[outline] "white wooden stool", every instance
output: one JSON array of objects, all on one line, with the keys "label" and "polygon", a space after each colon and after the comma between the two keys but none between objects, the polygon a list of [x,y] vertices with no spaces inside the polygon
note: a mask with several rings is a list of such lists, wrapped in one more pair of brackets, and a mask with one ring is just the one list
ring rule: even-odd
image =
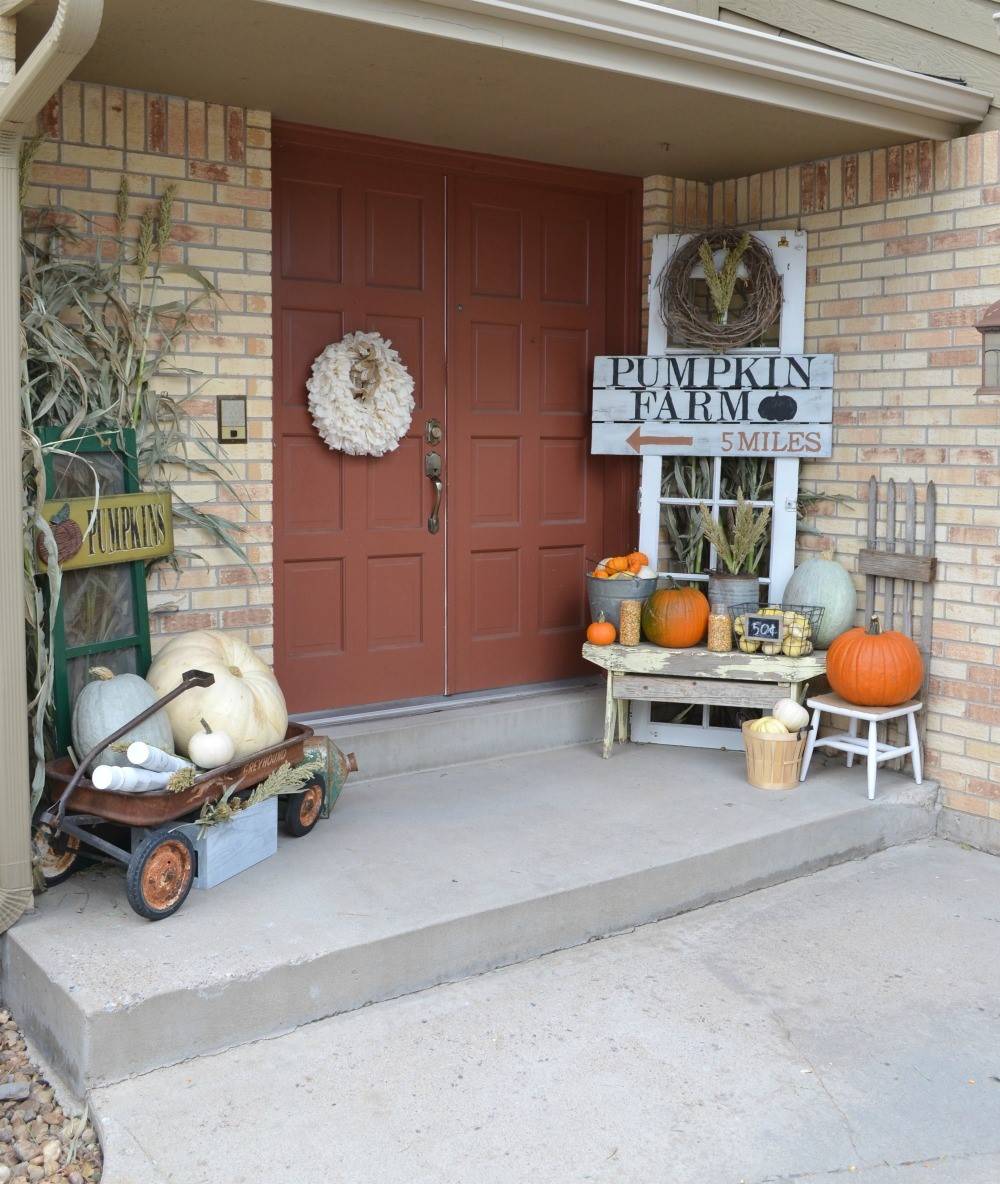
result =
[{"label": "white wooden stool", "polygon": [[[802,764],[800,781],[804,781],[816,746],[837,749],[847,753],[847,767],[852,767],[855,755],[867,757],[868,798],[874,799],[878,763],[898,757],[911,756],[914,778],[917,784],[922,784],[922,766],[915,714],[923,707],[920,701],[913,700],[891,707],[868,707],[852,704],[833,693],[807,699],[806,706],[814,712]],[[881,742],[877,739],[877,727],[880,723],[906,715],[908,744],[897,747]],[[848,733],[819,738],[818,734],[822,712],[849,719]],[[858,737],[858,721],[866,721],[868,725],[867,737]]]}]

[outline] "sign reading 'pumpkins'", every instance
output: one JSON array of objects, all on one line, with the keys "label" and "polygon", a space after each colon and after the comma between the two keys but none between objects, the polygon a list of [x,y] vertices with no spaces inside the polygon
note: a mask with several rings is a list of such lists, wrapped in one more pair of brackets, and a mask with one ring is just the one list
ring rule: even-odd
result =
[{"label": "sign reading 'pumpkins'", "polygon": [[594,359],[592,450],[593,454],[636,455],[760,456],[780,458],[811,458],[831,456],[833,355],[673,354],[661,356],[605,356]]},{"label": "sign reading 'pumpkins'", "polygon": [[[43,515],[50,525],[58,550],[60,568],[69,570],[136,561],[143,561],[169,555],[173,548],[171,502],[170,493],[140,492],[99,497],[97,503],[90,497],[48,501],[43,505]],[[39,536],[36,549],[41,562],[47,562],[45,540]]]}]

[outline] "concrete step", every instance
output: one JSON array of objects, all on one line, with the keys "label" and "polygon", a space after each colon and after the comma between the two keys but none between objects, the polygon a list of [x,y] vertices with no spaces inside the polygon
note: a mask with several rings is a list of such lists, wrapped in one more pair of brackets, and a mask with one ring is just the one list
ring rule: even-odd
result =
[{"label": "concrete step", "polygon": [[745,783],[743,754],[632,744],[604,762],[593,744],[348,784],[333,816],[305,839],[281,838],[276,856],[208,892],[194,892],[177,915],[156,925],[141,921],[126,905],[122,873],[118,867],[95,868],[48,892],[4,940],[0,996],[54,1067],[76,1091],[290,1030],[318,1019],[611,934],[933,833],[937,789],[882,771],[876,802],[867,801],[863,768],[817,767],[803,787],[787,793],[759,792]]},{"label": "concrete step", "polygon": [[477,696],[365,715],[340,722],[313,723],[317,732],[331,737],[345,752],[354,751],[361,775],[365,780],[413,773],[452,764],[503,757],[595,741],[603,734],[604,686],[594,684],[533,691],[521,690],[483,701]]},{"label": "concrete step", "polygon": [[[929,841],[909,845],[622,935],[310,1025],[297,1031],[95,1091],[89,1097],[106,1156],[102,1184],[231,1184],[237,1181],[349,1181],[353,1184],[579,1184],[736,1184],[736,1180],[815,1184],[996,1184],[1000,1177],[995,1069],[999,1038],[994,1000],[1000,971],[1000,944],[995,939],[1000,859],[952,843]],[[243,1099],[262,1094],[294,1103],[280,1108],[280,1133]]]}]

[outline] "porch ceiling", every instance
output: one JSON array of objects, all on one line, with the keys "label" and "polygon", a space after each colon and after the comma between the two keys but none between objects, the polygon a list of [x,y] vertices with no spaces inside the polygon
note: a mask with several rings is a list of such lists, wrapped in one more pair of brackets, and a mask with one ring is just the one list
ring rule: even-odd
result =
[{"label": "porch ceiling", "polygon": [[[639,15],[673,38],[650,49],[649,30],[575,30],[562,25],[540,28],[537,16],[501,21],[491,10],[518,6],[451,0],[444,6],[401,0],[389,5],[370,0],[364,5],[342,0],[105,0],[105,18],[96,45],[75,74],[81,79],[270,110],[277,118],[418,142],[642,176],[659,172],[705,180],[760,171],[798,161],[918,138],[956,135],[961,114],[976,107],[975,94],[886,68],[883,93],[864,92],[879,67],[844,57],[843,74],[859,73],[841,86],[834,54],[808,61],[815,74],[805,77],[803,63],[789,59],[776,73],[769,62],[762,77],[754,65],[780,38],[757,43],[758,34],[618,0],[585,0],[584,7]],[[56,0],[41,0],[19,16],[19,54],[26,54],[48,25]],[[748,39],[746,61],[737,62],[723,42],[693,51],[680,37]],[[825,53],[783,41],[777,54]],[[452,9],[448,22],[430,18]]]}]

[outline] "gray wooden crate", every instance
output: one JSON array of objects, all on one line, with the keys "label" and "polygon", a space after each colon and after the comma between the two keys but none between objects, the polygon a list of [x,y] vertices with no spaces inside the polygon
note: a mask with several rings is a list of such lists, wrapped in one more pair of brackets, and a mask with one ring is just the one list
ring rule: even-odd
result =
[{"label": "gray wooden crate", "polygon": [[[277,798],[271,798],[242,812],[229,821],[204,829],[193,823],[166,826],[162,830],[182,830],[193,844],[197,858],[197,873],[193,887],[205,889],[211,888],[275,854],[277,849]],[[132,828],[132,851],[150,833],[150,829]]]}]

